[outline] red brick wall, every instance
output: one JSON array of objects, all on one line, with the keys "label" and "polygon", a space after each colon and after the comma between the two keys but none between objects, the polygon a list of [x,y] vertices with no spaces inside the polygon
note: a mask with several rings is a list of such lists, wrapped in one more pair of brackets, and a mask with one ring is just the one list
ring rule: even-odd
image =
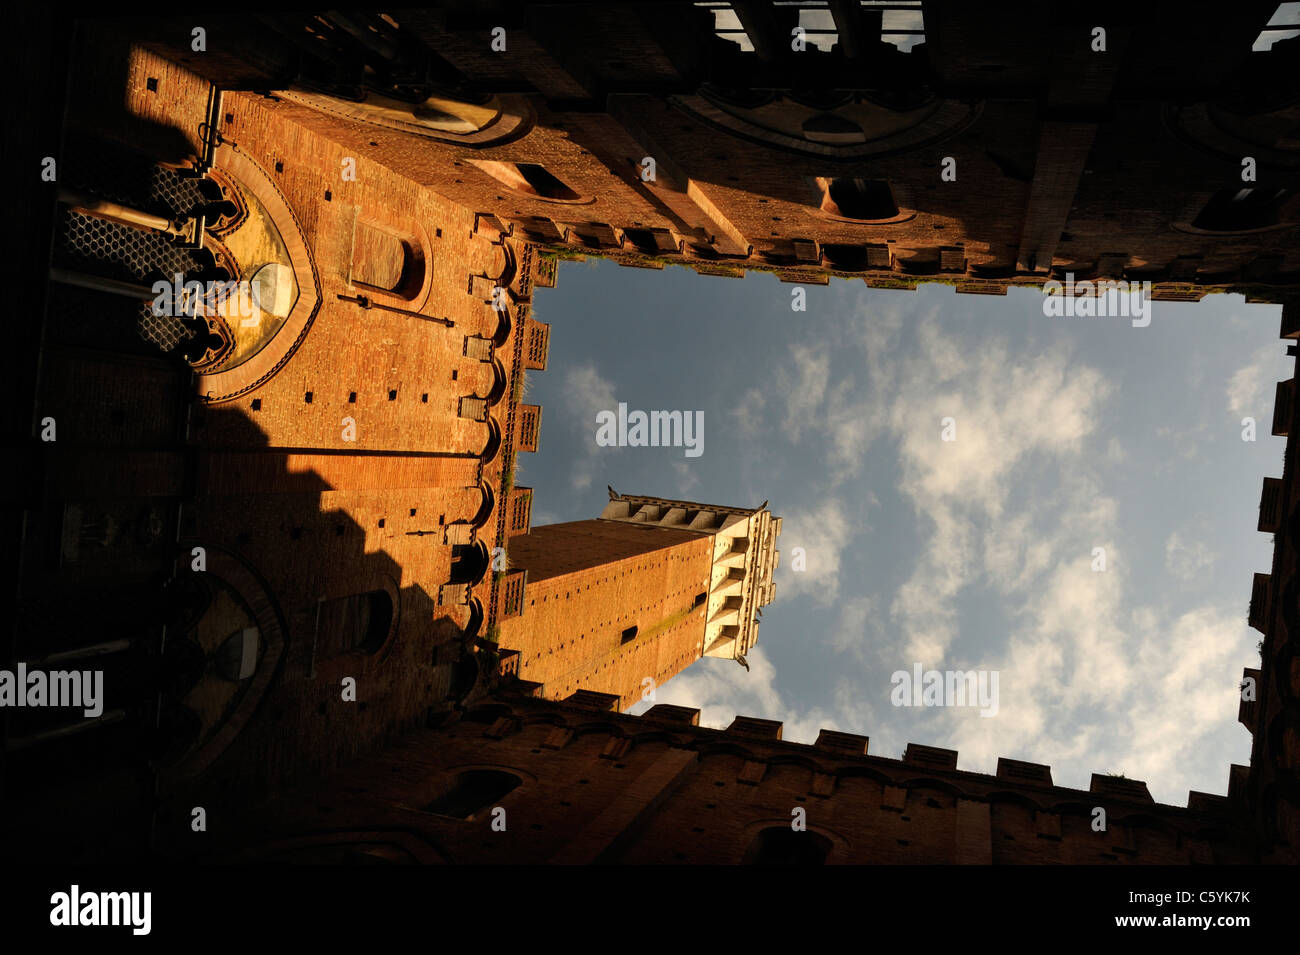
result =
[{"label": "red brick wall", "polygon": [[[500,646],[521,652],[520,677],[544,684],[543,695],[563,699],[579,688],[617,694],[623,709],[640,699],[647,677],[658,686],[700,656],[704,631],[703,607],[679,617],[708,586],[712,538],[684,531],[593,520],[538,527],[510,541],[509,564],[529,571],[522,616],[501,622]],[[623,644],[622,633],[635,625],[638,636]]]},{"label": "red brick wall", "polygon": [[[262,859],[315,840],[344,845],[371,842],[379,830],[409,833],[404,850],[425,861],[480,862],[606,861],[632,864],[739,863],[760,829],[790,826],[794,807],[804,808],[807,828],[832,844],[828,864],[1000,863],[1138,864],[1235,863],[1252,861],[1249,852],[1237,848],[1228,807],[1194,810],[959,771],[924,770],[890,758],[840,755],[809,745],[768,741],[644,717],[615,716],[531,700],[438,730],[418,731],[388,752],[350,767],[329,788],[297,791],[237,825],[247,857],[234,850],[228,858]],[[423,811],[460,770],[468,767],[507,769],[523,782],[467,819],[454,819]],[[1090,824],[1095,805],[1107,810],[1107,830],[1095,833]],[[491,830],[493,805],[505,809],[506,831]]]},{"label": "red brick wall", "polygon": [[[226,140],[265,172],[299,224],[320,284],[321,305],[302,343],[273,378],[235,400],[205,406],[188,393],[185,370],[166,360],[61,348],[47,353],[39,412],[53,416],[69,452],[50,478],[69,498],[90,497],[121,485],[121,473],[150,479],[126,492],[174,495],[165,512],[180,511],[182,551],[196,545],[232,554],[261,578],[284,625],[285,648],[273,683],[250,721],[209,771],[216,802],[270,792],[303,773],[327,772],[419,725],[429,709],[447,706],[469,609],[437,605],[438,588],[450,578],[452,549],[442,544],[443,525],[476,517],[484,499],[480,483],[496,488],[497,507],[476,535],[491,547],[501,517],[502,455],[481,463],[489,426],[456,416],[460,397],[487,394],[495,382],[492,366],[463,355],[466,335],[493,336],[500,320],[485,300],[505,261],[502,249],[474,231],[474,213],[358,154],[291,123],[270,101],[249,93],[227,92],[222,108]],[[124,137],[153,157],[183,164],[194,157],[164,148],[179,141],[197,153],[193,132],[206,118],[208,83],[174,63],[90,37],[78,61],[76,135],[114,139],[137,127],[153,128],[152,135]],[[314,650],[319,604],[374,589],[395,595],[394,636],[379,653],[321,659]],[[354,222],[361,218],[421,244],[427,279],[410,299],[349,285]],[[338,299],[359,293],[383,303],[454,322],[453,327]],[[527,326],[512,305],[515,326],[496,354],[510,375],[515,340]],[[504,398],[489,410],[504,431],[515,387],[507,380]],[[343,702],[340,681],[347,675],[357,679],[357,702]],[[356,181],[341,178],[346,156],[356,157]],[[487,606],[490,574],[471,593]],[[343,417],[354,419],[356,441],[343,441]],[[93,469],[110,465],[117,481],[96,479]],[[84,453],[97,446],[114,449],[114,459]],[[525,301],[530,293],[519,277],[513,291]],[[191,783],[170,777],[165,785],[187,787]]]}]

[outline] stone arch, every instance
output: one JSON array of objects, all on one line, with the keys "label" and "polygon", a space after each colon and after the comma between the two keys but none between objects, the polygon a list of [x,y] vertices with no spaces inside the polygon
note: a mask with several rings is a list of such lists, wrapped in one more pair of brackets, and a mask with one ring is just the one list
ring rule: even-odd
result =
[{"label": "stone arch", "polygon": [[806,760],[785,758],[779,761],[772,759],[767,760],[761,785],[786,789],[800,795],[806,795],[810,789],[816,772]]},{"label": "stone arch", "polygon": [[452,554],[450,574],[450,582],[454,583],[477,584],[486,576],[490,562],[489,551],[484,541],[475,541],[469,544],[452,546]]},{"label": "stone arch", "polygon": [[494,308],[490,309],[496,317],[496,326],[489,339],[496,348],[502,348],[508,339],[513,325],[513,321],[509,313],[509,305],[500,309]]},{"label": "stone arch", "polygon": [[487,463],[495,458],[500,448],[502,441],[500,425],[490,413],[487,419],[488,435],[483,449],[478,456],[480,461]]},{"label": "stone arch", "polygon": [[835,774],[837,781],[859,778],[868,779],[882,785],[895,785],[894,780],[889,775],[866,766],[850,766],[838,770]]},{"label": "stone arch", "polygon": [[813,759],[802,755],[794,754],[780,754],[766,760],[768,766],[774,767],[781,766],[797,766],[813,773],[825,773],[826,771],[820,763]]},{"label": "stone arch", "polygon": [[488,275],[499,287],[507,288],[513,283],[518,272],[518,260],[514,250],[510,243],[506,242],[492,244],[492,249],[503,257],[502,267],[496,276]]},{"label": "stone arch", "polygon": [[494,406],[499,403],[506,393],[508,378],[506,371],[500,359],[494,356],[490,363],[493,373],[493,383],[485,396],[488,406]]},{"label": "stone arch", "polygon": [[490,483],[486,481],[481,481],[478,487],[482,495],[482,501],[476,513],[470,518],[469,523],[475,528],[484,527],[490,518],[495,505],[494,491]]},{"label": "stone arch", "polygon": [[748,748],[734,742],[718,742],[716,743],[706,743],[699,746],[698,751],[701,762],[712,757],[725,756],[737,756],[746,760],[756,760],[755,755]]},{"label": "stone arch", "polygon": [[481,600],[475,596],[469,600],[468,605],[469,609],[468,618],[463,631],[466,637],[476,637],[480,634],[485,618],[485,612]]},{"label": "stone arch", "polygon": [[572,726],[575,740],[584,736],[595,734],[605,734],[621,738],[627,737],[621,724],[612,721],[602,722],[587,722]]},{"label": "stone arch", "polygon": [[1041,812],[1045,811],[1042,805],[1021,793],[1003,790],[999,790],[989,794],[986,798],[990,805],[1003,804],[1014,804],[1034,812]]},{"label": "stone arch", "polygon": [[940,792],[955,799],[962,798],[967,798],[967,794],[957,787],[948,782],[931,777],[919,777],[907,780],[899,785],[911,791],[921,791],[930,790]]},{"label": "stone arch", "polygon": [[484,663],[486,655],[478,652],[464,652],[452,665],[447,698],[456,701],[463,701],[477,695],[474,691],[490,678]]}]

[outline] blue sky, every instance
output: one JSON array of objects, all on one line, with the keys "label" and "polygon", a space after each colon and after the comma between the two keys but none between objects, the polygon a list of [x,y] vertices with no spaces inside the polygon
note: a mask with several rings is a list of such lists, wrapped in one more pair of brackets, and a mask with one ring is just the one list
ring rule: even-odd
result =
[{"label": "blue sky", "polygon": [[[1252,574],[1271,570],[1271,536],[1255,531],[1262,477],[1281,475],[1284,439],[1270,436],[1275,383],[1292,375],[1275,305],[1246,305],[1240,296],[1214,296],[1195,304],[1156,303],[1148,328],[1121,318],[1048,318],[1036,289],[1012,289],[1006,297],[960,295],[938,283],[910,291],[868,289],[861,280],[806,287],[807,311],[791,311],[792,287],[763,272],[736,279],[626,268],[595,259],[561,263],[557,288],[537,291],[534,314],[551,325],[548,371],[530,373],[526,399],[544,406],[538,453],[521,456],[517,483],[534,488],[533,524],[596,517],[612,484],[617,490],[746,507],[766,500],[784,522],[775,602],[767,608],[749,673],[732,661],[702,660],[659,689],[655,700],[700,707],[705,725],[724,726],[737,714],[785,720],[784,739],[812,742],[821,727],[868,735],[873,753],[897,758],[908,742],[958,749],[960,769],[992,773],[999,755],[1050,764],[1057,784],[1087,789],[1093,771],[1145,779],[1157,801],[1184,805],[1188,789],[1225,793],[1229,763],[1249,763],[1250,735],[1235,721],[1241,669],[1258,665],[1258,634],[1246,625]],[[597,446],[596,414],[621,402],[631,409],[703,411],[703,454],[687,458],[683,448]],[[928,669],[999,671],[998,715],[985,719],[973,707],[895,707],[890,676],[917,663]],[[1241,440],[1246,415],[1258,420],[1257,441]],[[955,441],[940,439],[945,416],[955,420]],[[1096,547],[1105,548],[1106,570],[1093,570]],[[806,553],[806,571],[793,570],[796,546]]]}]

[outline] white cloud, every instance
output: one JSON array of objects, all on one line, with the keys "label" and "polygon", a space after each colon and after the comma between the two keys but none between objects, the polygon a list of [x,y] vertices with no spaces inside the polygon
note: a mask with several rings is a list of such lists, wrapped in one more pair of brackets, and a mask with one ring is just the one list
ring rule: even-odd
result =
[{"label": "white cloud", "polygon": [[777,392],[783,401],[785,408],[783,427],[791,442],[797,442],[804,430],[815,424],[816,415],[824,400],[830,373],[830,345],[813,346],[800,344],[790,347],[791,365],[778,367],[775,379]]},{"label": "white cloud", "polygon": [[[961,351],[932,317],[917,325],[917,347],[893,380],[875,383],[870,401],[886,406],[891,436],[897,441],[902,475],[899,490],[911,503],[929,537],[912,576],[898,591],[889,610],[899,630],[903,658],[937,666],[958,633],[955,599],[963,589],[986,577],[1003,591],[1021,588],[1050,564],[1055,551],[1042,534],[1043,507],[1011,490],[1052,478],[1062,483],[1051,502],[1051,511],[1062,518],[1047,523],[1078,522],[1081,513],[1104,519],[1106,506],[1093,483],[1080,475],[1089,467],[1084,441],[1096,432],[1100,408],[1113,389],[1099,371],[1073,362],[1065,352],[1013,357],[1005,342],[993,340],[975,354]],[[955,441],[942,441],[944,417],[955,420]],[[1096,523],[1089,529],[1094,542],[1102,533]]]},{"label": "white cloud", "polygon": [[731,412],[731,416],[735,419],[737,429],[746,436],[753,436],[759,434],[766,425],[766,418],[765,413],[767,404],[765,394],[757,388],[748,388]]},{"label": "white cloud", "polygon": [[[1236,670],[1249,646],[1238,614],[1208,606],[1171,610],[1147,604],[1126,591],[1127,575],[1117,501],[1105,492],[1107,474],[1126,457],[1116,437],[1102,435],[1102,413],[1116,388],[1099,370],[1077,362],[1066,350],[1016,354],[1003,340],[985,340],[977,351],[964,350],[932,314],[906,325],[874,314],[863,314],[855,332],[869,372],[865,389],[844,378],[827,387],[823,419],[828,474],[845,477],[861,466],[867,443],[882,436],[898,447],[899,493],[912,504],[924,534],[921,555],[908,578],[892,595],[849,596],[841,603],[837,630],[827,638],[834,649],[856,651],[863,664],[888,672],[908,661],[936,667],[999,669],[999,714],[983,718],[974,707],[932,713],[934,731],[912,726],[905,735],[961,750],[961,767],[993,773],[999,755],[1051,763],[1058,783],[1087,789],[1092,772],[1119,772],[1148,781],[1158,799],[1182,803],[1188,780],[1220,772],[1225,739],[1231,742]],[[967,590],[997,605],[1012,627],[1005,642],[988,633],[964,661],[950,655],[961,627],[957,599]],[[1166,558],[1171,572],[1184,578],[1208,571],[1215,559],[1205,545],[1176,534],[1168,540]],[[1266,397],[1253,382],[1272,379],[1260,370],[1262,356],[1232,379],[1236,404]],[[871,699],[854,692],[843,696],[839,724],[870,729]],[[889,713],[871,749],[892,756],[907,742],[896,728],[909,722]],[[941,418],[956,418],[957,441],[941,441]],[[1092,570],[1092,547],[1107,549],[1107,571]]]},{"label": "white cloud", "polygon": [[874,647],[879,648],[879,638],[883,635],[878,597],[873,596],[848,596],[840,601],[838,619],[835,627],[828,637],[830,645],[838,652],[852,651],[864,656]]},{"label": "white cloud", "polygon": [[[795,509],[784,514],[781,540],[781,562],[777,569],[779,591],[785,600],[804,594],[823,606],[833,603],[839,596],[841,568],[850,548],[867,529],[861,507],[853,508],[837,497],[825,496],[817,500],[811,509]],[[795,571],[795,547],[802,548],[806,567],[803,571]]]},{"label": "white cloud", "polygon": [[1183,805],[1192,780],[1221,779],[1219,786],[1197,786],[1220,792],[1226,785],[1228,767],[1221,756],[1224,748],[1240,742],[1241,728],[1230,723],[1237,701],[1236,679],[1250,646],[1239,616],[1208,605],[1170,616],[1147,607],[1128,607],[1118,576],[1092,572],[1084,565],[1058,567],[1046,590],[1032,601],[1026,626],[1015,634],[1001,657],[978,664],[999,670],[999,711],[995,718],[981,718],[974,710],[944,710],[947,745],[960,751],[960,767],[969,771],[994,772],[999,755],[1052,765],[1056,784],[1087,790],[1092,773],[1118,772],[1147,782],[1156,801]]},{"label": "white cloud", "polygon": [[1200,541],[1185,540],[1178,532],[1173,532],[1167,540],[1165,550],[1165,564],[1169,572],[1181,580],[1192,581],[1213,567],[1215,561],[1214,554],[1206,544]]},{"label": "white cloud", "polygon": [[595,445],[596,423],[596,413],[602,410],[616,410],[617,406],[612,383],[600,375],[594,364],[588,363],[566,371],[565,379],[565,403],[574,427],[588,436],[584,443],[585,453],[575,456],[573,463],[572,481],[575,488],[585,489],[591,486],[595,475],[598,452],[605,450]]},{"label": "white cloud", "polygon": [[1281,352],[1277,344],[1269,344],[1258,350],[1247,363],[1229,377],[1225,389],[1229,409],[1235,419],[1249,415],[1263,421],[1271,412]]},{"label": "white cloud", "polygon": [[[1092,772],[1118,772],[1147,780],[1158,800],[1183,803],[1189,780],[1227,773],[1220,754],[1234,739],[1235,676],[1250,645],[1238,615],[1213,605],[1167,610],[1126,591],[1127,576],[1117,500],[1105,493],[1107,471],[1124,459],[1115,438],[1101,438],[1102,412],[1115,388],[1098,370],[1078,364],[1065,351],[1018,355],[994,339],[973,353],[954,348],[934,321],[923,318],[915,328],[917,347],[901,349],[898,336],[876,334],[877,356],[885,355],[866,401],[884,409],[889,435],[899,446],[900,494],[912,503],[925,534],[922,553],[910,577],[893,593],[889,626],[875,636],[898,660],[942,668],[997,669],[1000,677],[998,716],[984,719],[975,708],[952,708],[932,713],[934,730],[908,728],[907,735],[960,750],[962,768],[993,773],[999,755],[1052,764],[1057,783],[1087,789]],[[962,661],[950,655],[961,626],[956,601],[967,590],[997,604],[1012,627],[1006,643],[989,634]],[[1170,572],[1187,579],[1211,569],[1215,557],[1204,544],[1174,533],[1165,547]],[[869,598],[851,600],[841,609],[841,623],[859,625],[880,616]],[[908,740],[892,737],[901,721],[893,717],[872,750],[892,756]],[[942,442],[940,420],[947,414],[957,419],[957,441]],[[1107,571],[1092,570],[1092,547],[1107,549]]]},{"label": "white cloud", "polygon": [[677,476],[677,484],[675,493],[684,497],[700,484],[700,480],[688,461],[679,461],[672,464],[673,469]]},{"label": "white cloud", "polygon": [[837,486],[858,476],[864,465],[867,450],[884,428],[884,410],[875,402],[863,403],[854,379],[850,377],[836,383],[830,391],[826,409],[818,424],[827,441],[827,475],[831,486]]}]

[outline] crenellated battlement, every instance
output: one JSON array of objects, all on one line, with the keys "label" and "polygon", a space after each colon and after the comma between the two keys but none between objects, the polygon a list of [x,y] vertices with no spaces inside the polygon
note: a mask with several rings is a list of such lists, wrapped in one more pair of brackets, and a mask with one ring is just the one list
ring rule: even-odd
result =
[{"label": "crenellated battlement", "polygon": [[500,736],[502,725],[520,731],[526,724],[542,722],[582,735],[600,731],[629,742],[633,748],[642,740],[669,741],[675,747],[702,750],[724,746],[753,766],[747,772],[761,782],[763,774],[753,767],[780,765],[796,759],[821,779],[822,796],[833,795],[836,779],[857,777],[869,770],[882,782],[905,788],[940,784],[964,799],[1004,798],[1013,793],[1043,812],[1061,811],[1069,807],[1103,807],[1115,818],[1153,811],[1174,818],[1183,813],[1232,816],[1249,771],[1248,767],[1232,766],[1227,796],[1190,791],[1186,806],[1156,803],[1145,781],[1095,772],[1086,791],[1054,784],[1051,766],[1000,756],[994,775],[959,768],[959,751],[909,742],[901,758],[872,754],[869,737],[823,728],[813,743],[784,741],[782,721],[738,715],[726,729],[699,726],[700,709],[671,704],[656,704],[639,716],[618,712],[619,696],[582,690],[559,703],[529,697],[532,687],[519,681],[504,689],[499,698],[473,709],[467,718],[482,718],[495,713],[492,734]]},{"label": "crenellated battlement", "polygon": [[[1158,804],[1142,781],[1094,773],[1086,791],[1053,784],[1051,767],[1003,757],[992,774],[962,770],[956,750],[909,744],[900,759],[871,754],[869,737],[823,729],[813,744],[786,741],[780,721],[738,715],[726,729],[699,727],[699,709],[659,703],[639,717],[617,712],[618,696],[581,690],[562,702],[526,696],[529,686],[516,682],[460,712],[440,714],[430,725],[345,768],[324,785],[310,781],[263,806],[250,806],[233,831],[247,834],[220,847],[221,861],[248,861],[316,848],[323,839],[343,846],[372,832],[407,832],[406,844],[432,861],[658,864],[780,861],[784,846],[798,845],[802,862],[910,864],[1232,864],[1292,860],[1255,840],[1245,810],[1246,767],[1233,767],[1228,797],[1192,792],[1185,807]],[[278,833],[271,845],[261,841],[265,832]]]},{"label": "crenellated battlement", "polygon": [[[1294,847],[1300,843],[1300,801],[1296,801],[1297,757],[1293,740],[1297,709],[1295,650],[1292,634],[1300,627],[1300,610],[1297,606],[1297,573],[1300,569],[1300,510],[1292,463],[1295,452],[1295,377],[1277,382],[1270,434],[1287,439],[1281,477],[1265,477],[1262,482],[1257,530],[1273,535],[1273,555],[1269,572],[1252,575],[1247,623],[1261,634],[1258,666],[1243,667],[1237,719],[1252,735],[1251,767],[1232,766],[1229,797],[1242,800],[1255,820],[1260,839],[1266,844]],[[1284,301],[1278,337],[1288,342],[1287,355],[1295,358],[1300,352],[1300,300]]]}]

